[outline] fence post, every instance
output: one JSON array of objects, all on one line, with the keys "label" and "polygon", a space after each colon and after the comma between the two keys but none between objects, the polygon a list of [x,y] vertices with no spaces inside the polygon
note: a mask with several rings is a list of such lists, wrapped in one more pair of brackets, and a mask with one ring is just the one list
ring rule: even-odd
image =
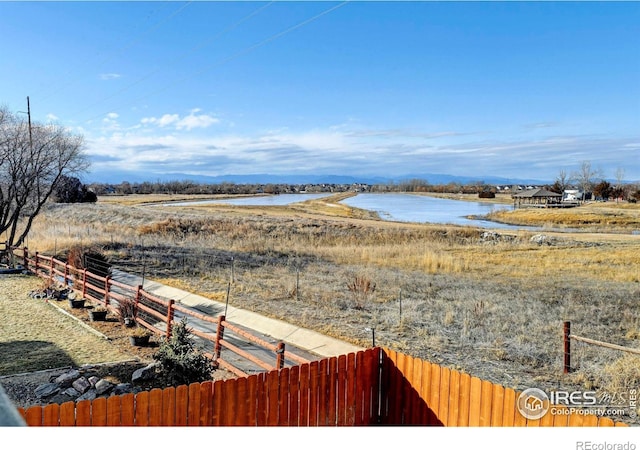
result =
[{"label": "fence post", "polygon": [[109,299],[109,295],[110,291],[109,286],[109,282],[111,278],[108,274],[105,278],[104,288],[105,292],[104,296],[105,308],[108,304],[109,305],[110,300]]},{"label": "fence post", "polygon": [[169,301],[167,315],[166,340],[170,339],[172,334],[172,324],[174,316],[174,308],[175,300],[171,299]]},{"label": "fence post", "polygon": [[570,357],[571,353],[570,344],[570,322],[566,320],[563,324],[564,353],[563,370],[564,374],[570,373],[571,369],[571,364]]},{"label": "fence post", "polygon": [[276,350],[276,368],[281,370],[284,366],[284,360],[285,346],[284,342],[279,342],[279,343]]},{"label": "fence post", "polygon": [[68,286],[69,284],[69,279],[68,281],[69,273],[69,267],[68,262],[65,262],[64,278],[64,282],[65,286]]},{"label": "fence post", "polygon": [[53,281],[54,277],[54,256],[51,256],[50,262],[49,275],[50,280]]},{"label": "fence post", "polygon": [[223,338],[224,332],[224,328],[223,323],[225,319],[224,315],[218,316],[218,321],[216,333],[216,337],[214,351],[214,360],[220,358],[221,348],[221,342]]},{"label": "fence post", "polygon": [[28,253],[28,248],[26,247],[24,247],[23,252],[23,265],[26,270],[29,270]]},{"label": "fence post", "polygon": [[136,291],[135,300],[136,304],[140,301],[141,293],[143,286],[142,285],[138,285],[136,289]]},{"label": "fence post", "polygon": [[87,268],[84,268],[83,270],[82,285],[82,298],[84,298],[86,297],[86,293],[87,287],[86,289],[87,272]]},{"label": "fence post", "polygon": [[38,273],[39,268],[38,266],[39,258],[39,254],[36,250],[35,254],[34,267],[34,271],[36,275],[40,275]]}]

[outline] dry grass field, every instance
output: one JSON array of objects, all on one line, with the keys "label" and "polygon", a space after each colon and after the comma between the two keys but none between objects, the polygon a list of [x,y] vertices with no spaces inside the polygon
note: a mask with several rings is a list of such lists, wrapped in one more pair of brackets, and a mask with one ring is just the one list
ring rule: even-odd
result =
[{"label": "dry grass field", "polygon": [[[62,255],[71,245],[98,246],[108,255],[114,266],[221,301],[230,285],[230,303],[362,345],[369,345],[372,335],[364,328],[375,328],[376,344],[442,364],[515,389],[571,387],[602,390],[625,389],[640,385],[640,357],[575,342],[573,358],[574,373],[562,375],[562,321],[571,320],[573,334],[636,348],[640,337],[640,236],[630,232],[638,229],[639,208],[634,205],[596,204],[565,210],[516,211],[499,219],[516,223],[552,224],[581,230],[576,232],[499,231],[492,235],[482,235],[486,230],[430,224],[408,224],[382,221],[366,211],[353,210],[335,202],[342,197],[326,198],[292,206],[246,207],[223,205],[163,207],[166,197],[153,198],[157,205],[149,206],[149,196],[103,197],[95,204],[51,205],[38,219],[27,243],[30,250]],[[530,240],[536,234],[546,235],[542,244]]]}]

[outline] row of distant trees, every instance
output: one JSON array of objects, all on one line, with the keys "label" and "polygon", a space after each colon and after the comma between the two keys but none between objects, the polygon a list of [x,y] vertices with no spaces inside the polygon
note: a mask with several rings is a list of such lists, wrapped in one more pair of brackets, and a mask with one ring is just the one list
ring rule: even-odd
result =
[{"label": "row of distant trees", "polygon": [[[428,192],[473,193],[485,196],[496,191],[496,187],[480,181],[465,184],[453,183],[434,185],[425,180],[415,179],[386,184],[314,184],[306,185],[278,184],[241,184],[229,183],[205,184],[188,181],[181,181],[108,184],[83,184],[78,177],[88,169],[89,163],[83,150],[83,136],[75,134],[61,126],[51,124],[31,123],[30,112],[27,118],[0,107],[0,233],[8,246],[18,246],[23,243],[36,217],[49,200],[68,203],[83,202],[95,202],[99,195],[114,194],[238,194],[359,191],[364,192]],[[545,188],[561,193],[571,185],[578,186],[583,193],[592,192],[597,198],[608,199],[612,197],[617,199],[640,200],[640,190],[638,185],[624,184],[624,169],[617,169],[614,185],[606,180],[600,170],[594,170],[589,162],[585,160],[577,171],[570,175],[561,170],[554,184]]]},{"label": "row of distant trees", "polygon": [[[452,182],[439,184],[432,184],[422,179],[410,179],[395,183],[377,184],[270,184],[249,183],[239,184],[224,182],[215,184],[199,183],[187,180],[183,181],[153,182],[108,184],[96,183],[88,185],[84,189],[99,196],[113,194],[119,195],[140,194],[222,194],[226,195],[243,194],[268,194],[338,192],[356,191],[361,192],[418,192],[478,194],[480,197],[498,193],[498,187],[481,181],[465,183]],[[589,193],[597,198],[606,200],[611,198],[629,200],[640,200],[640,186],[623,182],[623,171],[618,172],[619,179],[613,184],[599,176],[599,172],[591,171],[589,163],[584,163],[582,172],[577,172],[569,176],[562,170],[554,183],[540,187],[561,194],[568,189],[577,189],[585,193]],[[510,191],[515,192],[519,187],[514,185]],[[78,192],[77,186],[72,192]],[[59,197],[63,202],[64,195]],[[83,201],[96,201],[91,199]]]}]

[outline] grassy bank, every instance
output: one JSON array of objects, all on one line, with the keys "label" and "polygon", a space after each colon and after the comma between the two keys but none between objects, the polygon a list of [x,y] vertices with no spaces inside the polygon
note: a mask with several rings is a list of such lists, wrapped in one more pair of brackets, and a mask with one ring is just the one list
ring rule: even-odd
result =
[{"label": "grassy bank", "polygon": [[632,386],[640,381],[638,358],[581,344],[574,351],[575,373],[562,376],[562,320],[572,320],[575,334],[637,348],[640,320],[636,305],[640,298],[638,237],[630,234],[574,233],[545,233],[545,240],[532,240],[532,232],[500,232],[492,234],[476,228],[386,222],[345,208],[328,205],[337,199],[324,199],[293,207],[194,206],[179,208],[132,206],[99,201],[96,205],[55,205],[39,217],[29,242],[30,249],[51,253],[76,243],[101,245],[116,266],[222,301],[231,280],[230,304],[291,322],[361,345],[367,345],[371,336],[364,328],[376,328],[376,343],[516,388],[568,385],[602,388]]}]

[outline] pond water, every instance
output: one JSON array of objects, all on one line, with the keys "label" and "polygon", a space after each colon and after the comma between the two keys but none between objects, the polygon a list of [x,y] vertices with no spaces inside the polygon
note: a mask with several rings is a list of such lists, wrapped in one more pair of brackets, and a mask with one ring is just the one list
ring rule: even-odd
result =
[{"label": "pond water", "polygon": [[[509,210],[513,209],[513,205],[443,199],[420,195],[396,193],[361,193],[341,201],[346,205],[377,212],[382,220],[425,223],[435,223],[474,226],[486,228],[539,230],[541,228],[509,225],[485,220],[466,218],[470,216],[483,216],[493,211],[505,209]],[[252,206],[281,206],[326,197],[332,193],[318,193],[316,194],[286,194],[232,198],[186,202],[166,203],[162,206],[184,206],[210,204],[222,204]]]},{"label": "pond water", "polygon": [[469,216],[482,216],[496,210],[513,210],[513,205],[443,199],[419,195],[394,193],[382,194],[363,193],[346,199],[341,202],[347,205],[377,212],[382,220],[406,222],[434,223],[475,226],[489,228],[512,229],[535,229],[531,227],[514,226],[483,220],[466,218]]},{"label": "pond water", "polygon": [[331,193],[319,193],[317,194],[286,194],[244,197],[238,198],[230,198],[185,202],[166,203],[162,206],[186,206],[212,204],[224,204],[248,206],[281,206],[304,201],[326,197],[332,195]]}]

